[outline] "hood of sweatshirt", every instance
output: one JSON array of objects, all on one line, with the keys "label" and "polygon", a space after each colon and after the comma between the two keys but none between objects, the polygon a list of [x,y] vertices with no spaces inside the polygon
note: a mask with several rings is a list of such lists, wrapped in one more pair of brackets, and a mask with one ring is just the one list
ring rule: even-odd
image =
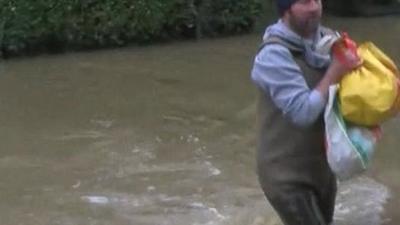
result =
[{"label": "hood of sweatshirt", "polygon": [[329,66],[331,59],[330,54],[321,54],[318,50],[316,46],[318,46],[318,42],[322,39],[323,35],[322,31],[323,27],[321,26],[318,27],[317,31],[311,39],[305,39],[293,31],[280,19],[278,22],[266,28],[263,38],[264,41],[268,39],[268,37],[274,36],[282,39],[301,50],[307,63],[312,67],[317,68],[325,68]]}]

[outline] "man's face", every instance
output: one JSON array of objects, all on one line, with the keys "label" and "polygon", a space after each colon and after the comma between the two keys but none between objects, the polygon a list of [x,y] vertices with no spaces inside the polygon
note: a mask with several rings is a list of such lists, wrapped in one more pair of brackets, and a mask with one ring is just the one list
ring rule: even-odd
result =
[{"label": "man's face", "polygon": [[321,18],[322,14],[322,5],[321,0],[297,0],[286,13],[287,19],[292,29],[293,29],[303,37],[309,37],[315,33],[320,23]]}]

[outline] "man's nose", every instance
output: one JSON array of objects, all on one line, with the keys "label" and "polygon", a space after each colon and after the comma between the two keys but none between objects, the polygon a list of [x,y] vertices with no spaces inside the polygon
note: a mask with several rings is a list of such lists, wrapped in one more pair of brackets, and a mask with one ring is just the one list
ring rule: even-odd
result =
[{"label": "man's nose", "polygon": [[311,0],[309,3],[309,10],[313,12],[318,11],[320,7],[320,0]]}]

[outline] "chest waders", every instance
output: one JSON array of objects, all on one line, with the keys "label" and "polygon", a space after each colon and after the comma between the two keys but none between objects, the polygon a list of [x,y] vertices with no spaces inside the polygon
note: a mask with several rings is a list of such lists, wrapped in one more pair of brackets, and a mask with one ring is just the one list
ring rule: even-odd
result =
[{"label": "chest waders", "polygon": [[[276,107],[268,93],[260,89],[258,101],[257,123],[259,126],[257,150],[257,170],[260,184],[268,200],[286,225],[327,225],[332,222],[336,195],[336,179],[329,167],[325,153],[324,140],[324,126],[323,115],[311,126],[307,128],[300,128],[295,126],[286,118],[282,114],[281,110]],[[308,66],[303,56],[302,51],[291,44],[277,37],[271,37],[263,43],[262,48],[269,44],[279,44],[289,49],[295,61],[301,69],[307,85],[311,88],[315,87],[321,79],[325,71]]]}]

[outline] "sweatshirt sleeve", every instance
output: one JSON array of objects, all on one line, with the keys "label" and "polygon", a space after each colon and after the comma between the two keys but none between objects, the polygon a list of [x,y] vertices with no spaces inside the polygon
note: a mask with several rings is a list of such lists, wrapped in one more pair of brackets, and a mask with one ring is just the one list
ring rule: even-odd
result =
[{"label": "sweatshirt sleeve", "polygon": [[252,81],[267,94],[269,94],[277,107],[281,110],[285,117],[288,117],[296,126],[305,127],[312,125],[318,118],[325,107],[326,101],[319,91],[312,89],[308,87],[301,70],[294,60],[289,50],[281,45],[276,44],[272,44],[263,48],[256,57],[254,63],[251,75]]}]

